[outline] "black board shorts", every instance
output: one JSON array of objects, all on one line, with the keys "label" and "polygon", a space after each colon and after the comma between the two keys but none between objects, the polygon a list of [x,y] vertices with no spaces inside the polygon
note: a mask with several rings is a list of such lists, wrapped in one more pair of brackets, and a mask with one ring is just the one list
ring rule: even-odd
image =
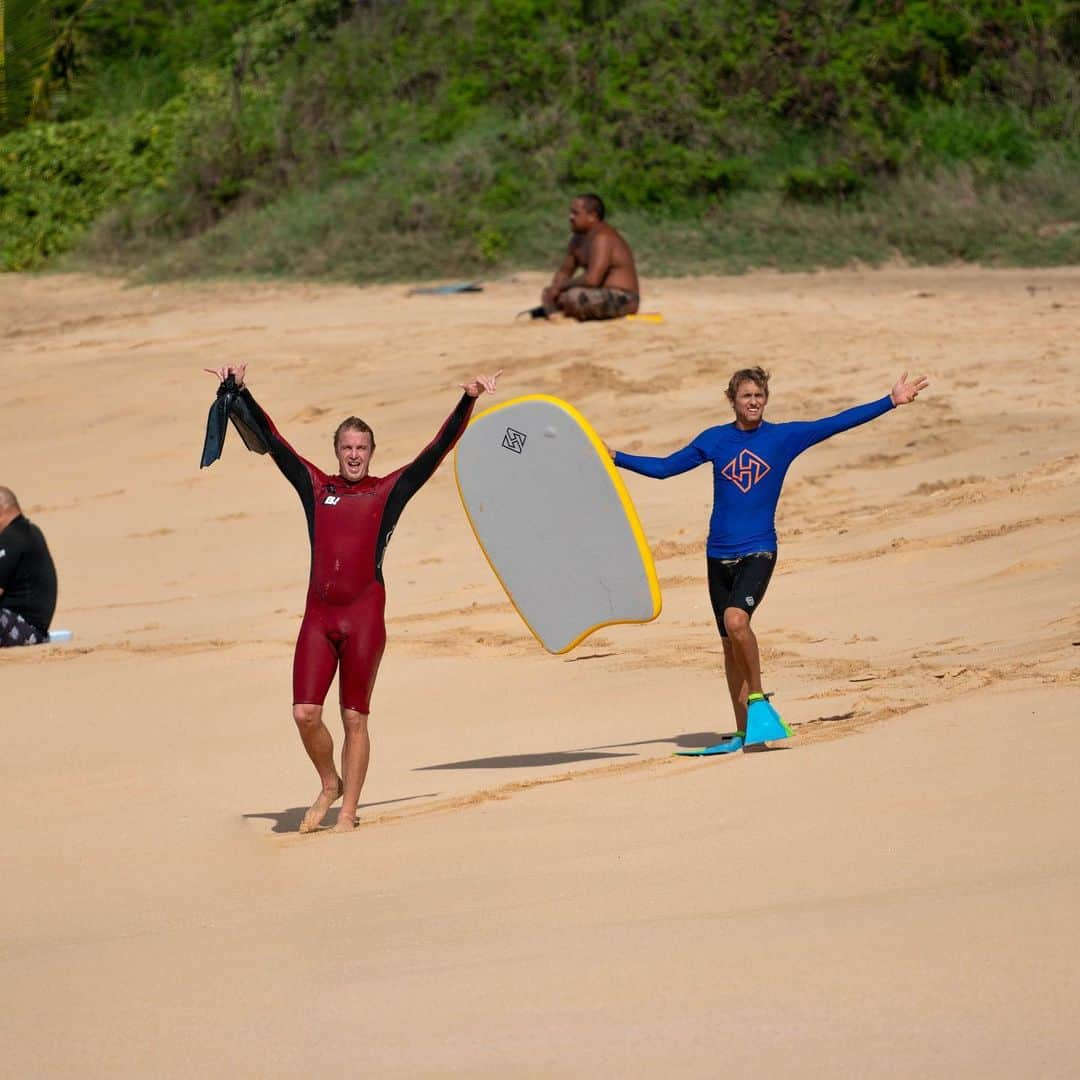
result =
[{"label": "black board shorts", "polygon": [[751,617],[760,605],[764,597],[776,564],[776,552],[756,552],[733,559],[723,559],[707,557],[707,565],[709,593],[718,629],[722,637],[728,637],[724,622],[724,611],[731,607],[742,609]]}]

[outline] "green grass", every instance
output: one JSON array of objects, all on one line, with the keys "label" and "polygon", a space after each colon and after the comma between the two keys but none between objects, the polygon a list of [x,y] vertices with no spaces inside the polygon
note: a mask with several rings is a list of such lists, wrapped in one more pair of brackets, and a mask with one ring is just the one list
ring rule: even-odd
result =
[{"label": "green grass", "polygon": [[[853,203],[799,203],[778,192],[743,192],[691,214],[667,215],[639,209],[615,210],[610,220],[630,239],[643,273],[654,276],[743,272],[756,267],[797,270],[902,260],[923,265],[963,261],[992,265],[1063,265],[1080,263],[1080,194],[1072,161],[1048,159],[1005,184],[981,180],[970,166],[902,179]],[[491,278],[523,268],[554,268],[567,241],[566,200],[552,194],[499,215],[498,224],[506,247],[485,255],[482,227],[447,243],[449,207],[413,200],[391,199],[367,182],[340,181],[321,191],[294,193],[265,207],[229,215],[215,228],[162,248],[153,237],[136,240],[131,219],[118,214],[95,233],[85,264],[138,275],[142,280],[230,276],[295,277],[363,282],[464,277]]]},{"label": "green grass", "polygon": [[[914,2],[898,5],[878,0],[818,0],[812,4],[671,0],[409,0],[355,5],[349,0],[259,0],[227,48],[208,28],[234,25],[243,5],[233,0],[198,0],[199,19],[188,29],[163,17],[142,27],[138,50],[99,60],[82,102],[96,116],[127,116],[135,102],[129,84],[143,71],[149,107],[164,101],[175,120],[168,166],[99,195],[91,213],[51,214],[55,236],[25,219],[20,251],[39,249],[38,262],[78,243],[81,262],[151,277],[231,274],[290,275],[358,281],[494,274],[525,266],[551,266],[565,242],[565,203],[578,190],[600,190],[648,273],[684,273],[766,266],[799,268],[885,261],[1075,262],[1080,152],[1080,13],[1064,0]],[[25,172],[18,181],[44,209],[60,189]],[[216,63],[193,62],[194,42],[215,41]],[[145,42],[165,33],[160,67]]]}]

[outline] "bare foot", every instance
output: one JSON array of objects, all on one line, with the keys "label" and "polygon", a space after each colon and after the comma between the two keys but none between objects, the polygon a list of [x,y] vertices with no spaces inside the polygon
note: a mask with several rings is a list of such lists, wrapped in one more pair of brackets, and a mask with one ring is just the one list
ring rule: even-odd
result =
[{"label": "bare foot", "polygon": [[330,789],[324,788],[314,803],[305,814],[299,828],[299,833],[310,833],[318,829],[333,803],[343,794],[343,784],[339,777],[335,787]]},{"label": "bare foot", "polygon": [[341,833],[348,833],[353,831],[358,825],[358,818],[355,816],[350,817],[340,813],[338,819],[331,831]]}]

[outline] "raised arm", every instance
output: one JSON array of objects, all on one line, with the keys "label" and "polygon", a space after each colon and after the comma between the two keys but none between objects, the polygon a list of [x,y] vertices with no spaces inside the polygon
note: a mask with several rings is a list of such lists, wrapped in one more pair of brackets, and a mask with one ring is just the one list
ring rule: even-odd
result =
[{"label": "raised arm", "polygon": [[235,390],[229,403],[229,418],[250,450],[259,453],[269,453],[280,471],[299,494],[306,510],[313,506],[314,488],[312,476],[317,470],[296,452],[280,433],[272,420],[254,398],[244,381],[246,364],[237,364],[215,369],[203,369],[219,378],[224,386],[231,375],[235,381]]},{"label": "raised arm", "polygon": [[905,371],[896,382],[889,394],[876,401],[853,407],[833,416],[810,422],[801,422],[787,425],[794,441],[793,452],[799,453],[835,435],[861,425],[879,417],[899,406],[909,404],[930,384],[924,375],[910,379]]},{"label": "raised arm", "polygon": [[498,377],[502,374],[501,370],[492,376],[480,375],[461,386],[463,393],[457,404],[434,438],[414,460],[401,471],[387,506],[387,515],[391,512],[392,503],[397,515],[408,501],[430,478],[461,436],[467,425],[477,398],[485,392],[495,392]]}]

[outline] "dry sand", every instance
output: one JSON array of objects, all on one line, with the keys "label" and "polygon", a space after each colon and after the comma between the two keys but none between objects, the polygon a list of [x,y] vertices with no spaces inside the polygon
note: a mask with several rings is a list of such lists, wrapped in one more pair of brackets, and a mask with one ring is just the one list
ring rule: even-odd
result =
[{"label": "dry sand", "polygon": [[[1080,271],[899,270],[646,282],[646,306],[666,322],[581,326],[511,322],[542,281],[530,274],[461,297],[411,297],[405,288],[257,285],[133,288],[88,277],[0,278],[0,476],[47,535],[62,577],[56,625],[76,631],[73,644],[0,654],[4,879],[0,901],[0,1074],[6,1077],[607,1076],[1077,1076],[1080,907],[1077,527],[1080,520]],[[657,559],[666,606],[651,626],[606,628],[565,658],[546,655],[515,616],[472,539],[447,465],[407,508],[386,558],[390,642],[373,705],[374,758],[356,834],[298,836],[297,823],[317,785],[289,718],[290,657],[306,588],[307,540],[297,499],[266,459],[245,453],[234,434],[212,470],[196,468],[213,382],[199,368],[242,359],[258,397],[303,455],[330,466],[330,431],[350,411],[377,429],[376,473],[396,467],[429,439],[472,372],[505,368],[502,395],[552,391],[576,404],[614,446],[662,454],[727,416],[721,389],[733,367],[760,362],[774,373],[770,419],[812,418],[885,393],[901,369],[930,374],[932,391],[908,408],[814,448],[793,467],[780,508],[781,564],[758,620],[768,687],[798,734],[777,751],[702,761],[671,756],[731,726],[704,582],[703,543],[712,482],[706,469],[663,483],[626,477]]]}]

